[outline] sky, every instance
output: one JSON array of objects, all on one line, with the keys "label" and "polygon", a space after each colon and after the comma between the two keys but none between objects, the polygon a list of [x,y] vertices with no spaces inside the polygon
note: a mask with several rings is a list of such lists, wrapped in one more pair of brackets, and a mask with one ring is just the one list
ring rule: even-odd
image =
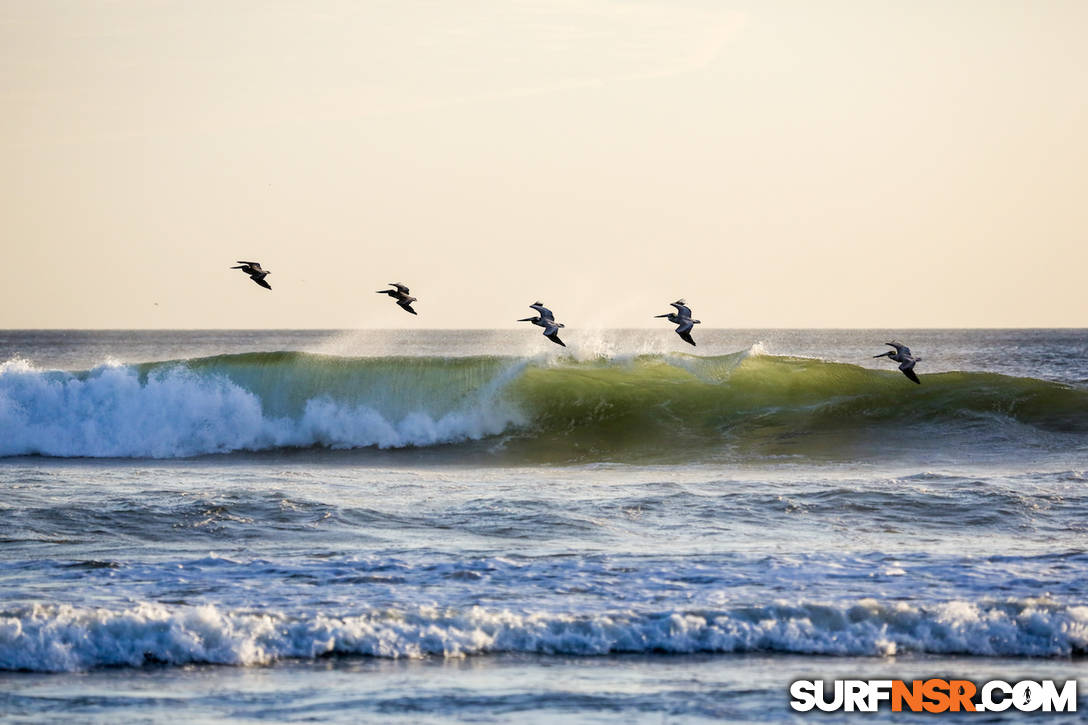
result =
[{"label": "sky", "polygon": [[[1088,42],[1088,2],[1074,0],[662,1],[563,0],[515,1],[0,0],[0,328],[510,328],[540,299],[569,327],[649,327],[682,296],[707,327],[1088,327]],[[411,318],[375,292],[391,281],[410,285],[420,316]],[[269,293],[229,266],[252,258],[271,270]]]}]

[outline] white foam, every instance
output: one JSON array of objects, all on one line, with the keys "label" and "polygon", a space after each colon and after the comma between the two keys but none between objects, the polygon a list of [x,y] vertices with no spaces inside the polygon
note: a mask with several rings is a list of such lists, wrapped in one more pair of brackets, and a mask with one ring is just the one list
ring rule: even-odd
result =
[{"label": "white foam", "polygon": [[391,419],[370,406],[317,398],[308,400],[300,417],[272,417],[263,412],[260,397],[219,375],[199,375],[182,366],[156,370],[142,378],[132,366],[102,366],[85,375],[39,371],[23,361],[13,360],[0,365],[0,456],[40,454],[58,456],[167,458],[285,446],[322,445],[335,448],[425,446],[491,436],[523,421],[516,410],[497,403],[495,398],[512,373],[501,375],[456,410],[433,415],[427,410],[415,410]]},{"label": "white foam", "polygon": [[24,373],[37,372],[38,368],[29,361],[21,357],[16,356],[0,364],[0,375],[11,373]]},{"label": "white foam", "polygon": [[71,671],[114,665],[138,666],[148,661],[182,664],[195,662],[240,665],[264,664],[282,658],[307,658],[336,653],[394,658],[451,657],[500,652],[586,655],[665,652],[674,653],[771,651],[804,654],[882,656],[911,652],[997,656],[1067,656],[1088,651],[1088,606],[1067,607],[1039,600],[978,603],[955,601],[924,608],[902,603],[887,605],[864,599],[852,605],[786,604],[721,611],[642,613],[623,611],[586,615],[488,610],[478,607],[462,611],[427,606],[409,610],[379,610],[341,618],[320,613],[295,618],[282,613],[227,612],[213,606],[169,607],[145,603],[123,611],[41,605],[0,616],[0,670]]}]

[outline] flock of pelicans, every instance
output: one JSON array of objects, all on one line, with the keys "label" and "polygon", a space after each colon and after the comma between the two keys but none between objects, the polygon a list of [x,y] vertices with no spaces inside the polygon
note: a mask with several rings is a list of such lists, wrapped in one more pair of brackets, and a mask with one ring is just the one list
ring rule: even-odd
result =
[{"label": "flock of pelicans", "polygon": [[[700,324],[700,320],[692,318],[691,310],[682,299],[669,304],[675,308],[675,312],[655,316],[655,318],[666,318],[672,324],[677,326],[675,331],[681,339],[693,346],[697,345],[690,334],[695,324]],[[537,316],[519,319],[518,322],[529,322],[544,329],[543,335],[554,343],[566,347],[565,343],[558,336],[559,329],[565,327],[562,323],[556,322],[553,312],[538,301],[528,306],[538,312]],[[909,348],[897,342],[884,343],[895,349],[873,357],[887,357],[896,362],[900,363],[899,368],[908,379],[917,384],[921,382],[914,371],[914,366],[922,358],[913,356]],[[389,283],[393,289],[376,291],[392,297],[402,309],[414,315],[418,314],[411,306],[418,298],[409,295],[409,287],[399,283]],[[251,261],[238,261],[238,265],[230,269],[240,269],[257,284],[271,291],[271,287],[265,278],[271,273],[263,269],[260,263]]]}]

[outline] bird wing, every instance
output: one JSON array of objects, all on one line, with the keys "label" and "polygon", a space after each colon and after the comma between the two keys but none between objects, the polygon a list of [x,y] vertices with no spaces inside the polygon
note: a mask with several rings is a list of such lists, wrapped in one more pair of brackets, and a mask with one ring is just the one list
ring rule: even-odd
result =
[{"label": "bird wing", "polygon": [[550,337],[556,335],[559,329],[559,326],[553,323],[546,326],[543,335]]},{"label": "bird wing", "polygon": [[907,356],[911,356],[910,349],[906,346],[900,343],[896,342],[886,342],[885,344],[895,348],[898,354],[904,354]]},{"label": "bird wing", "polygon": [[407,294],[410,292],[408,287],[400,283],[388,283],[402,293]]},{"label": "bird wing", "polygon": [[269,283],[262,277],[252,276],[251,279],[257,284],[265,288],[270,290],[272,289]]},{"label": "bird wing", "polygon": [[237,263],[240,264],[248,265],[256,271],[261,271],[262,269],[260,263],[251,261],[237,260]]},{"label": "bird wing", "polygon": [[551,310],[545,307],[540,303],[535,303],[531,305],[530,304],[530,308],[537,310],[541,317],[547,320],[554,320],[554,315]]},{"label": "bird wing", "polygon": [[565,343],[559,338],[557,332],[553,332],[549,334],[546,330],[544,335],[553,342],[561,346],[566,347]]},{"label": "bird wing", "polygon": [[921,382],[917,375],[914,371],[912,366],[910,367],[900,366],[900,370],[903,372],[906,377],[912,381],[917,384],[921,384]]},{"label": "bird wing", "polygon": [[676,329],[677,334],[683,335],[691,331],[694,325],[694,321],[689,318],[679,323]]},{"label": "bird wing", "polygon": [[412,314],[418,314],[411,306],[411,300],[401,300],[396,303],[403,309]]},{"label": "bird wing", "polygon": [[692,313],[689,307],[687,307],[683,300],[678,300],[670,305],[677,309],[678,313],[681,317],[690,317]]},{"label": "bird wing", "polygon": [[683,340],[693,346],[697,346],[691,335],[689,331],[680,331],[678,328],[677,333],[681,338]]}]

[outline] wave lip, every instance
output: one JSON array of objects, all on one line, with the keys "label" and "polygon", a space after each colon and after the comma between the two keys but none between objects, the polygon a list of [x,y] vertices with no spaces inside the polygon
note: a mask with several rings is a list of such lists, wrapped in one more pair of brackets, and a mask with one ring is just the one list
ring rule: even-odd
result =
[{"label": "wave lip", "polygon": [[389,658],[452,657],[507,652],[580,655],[627,653],[725,653],[770,652],[822,655],[887,656],[905,652],[986,656],[1066,657],[1088,653],[1088,607],[1063,605],[1038,599],[977,602],[954,601],[928,606],[884,604],[868,598],[849,605],[803,603],[745,607],[719,611],[613,612],[586,614],[496,611],[477,607],[463,611],[433,607],[377,611],[342,618],[321,613],[296,617],[274,612],[263,614],[224,611],[213,606],[173,608],[145,603],[123,611],[41,605],[0,615],[0,670],[78,671],[107,666],[140,666],[147,663],[186,664],[263,665],[284,658],[311,658],[330,655],[360,655]]}]

